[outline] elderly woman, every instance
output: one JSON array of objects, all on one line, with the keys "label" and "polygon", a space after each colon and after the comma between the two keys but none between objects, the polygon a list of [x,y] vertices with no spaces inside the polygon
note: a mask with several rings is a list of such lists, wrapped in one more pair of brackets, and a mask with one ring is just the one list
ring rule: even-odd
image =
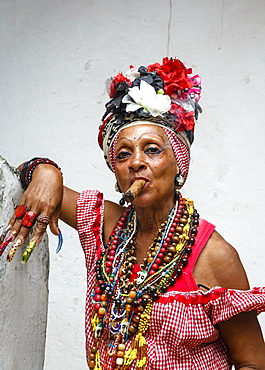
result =
[{"label": "elderly woman", "polygon": [[[0,248],[1,254],[10,242],[15,241],[7,254],[8,262],[12,260],[18,247],[23,244],[33,224],[37,221],[30,243],[23,256],[23,262],[27,261],[34,247],[40,242],[49,222],[52,233],[61,235],[57,225],[59,218],[78,230],[86,261],[87,273],[86,329],[87,359],[89,368],[94,370],[113,369],[121,370],[132,369],[188,369],[227,370],[234,365],[236,369],[265,369],[265,343],[255,314],[265,310],[265,288],[250,289],[246,275],[237,253],[215,230],[214,226],[200,217],[191,200],[183,197],[179,191],[187,177],[190,159],[190,146],[193,140],[194,124],[200,111],[198,103],[201,89],[199,76],[188,77],[192,72],[180,60],[164,58],[162,64],[156,63],[147,67],[132,68],[124,75],[120,73],[110,82],[110,97],[99,133],[99,143],[104,151],[104,156],[109,167],[115,173],[118,191],[122,193],[120,204],[105,200],[99,191],[85,191],[80,194],[63,186],[61,172],[53,161],[43,158],[35,158],[21,166],[21,181],[25,191],[10,223],[10,229]],[[125,202],[132,203],[124,208]]]}]

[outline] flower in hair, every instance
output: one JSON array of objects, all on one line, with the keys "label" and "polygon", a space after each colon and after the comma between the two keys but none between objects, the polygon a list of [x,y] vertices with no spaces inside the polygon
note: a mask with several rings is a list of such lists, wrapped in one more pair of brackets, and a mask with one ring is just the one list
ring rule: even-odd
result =
[{"label": "flower in hair", "polygon": [[188,76],[188,74],[192,73],[192,68],[186,68],[184,64],[178,59],[167,58],[163,58],[162,64],[156,63],[148,66],[148,71],[150,72],[155,71],[160,76],[164,83],[164,88],[165,94],[169,95],[176,94],[180,96],[184,90],[188,91],[193,85]]},{"label": "flower in hair", "polygon": [[136,78],[132,81],[132,87],[136,86],[140,86],[141,81],[145,81],[145,82],[153,87],[154,87],[155,91],[160,91],[158,90],[164,89],[164,83],[160,76],[155,72],[149,72],[147,68],[143,66],[140,66],[138,70],[140,76]]},{"label": "flower in hair", "polygon": [[113,98],[121,94],[123,94],[127,92],[129,87],[131,86],[131,82],[130,79],[129,79],[121,73],[118,73],[112,80],[109,89],[109,94],[111,98]]},{"label": "flower in hair", "polygon": [[185,66],[178,58],[163,58],[161,65],[157,62],[146,67],[142,66],[137,69],[131,66],[124,76],[121,72],[115,76],[108,85],[111,100],[106,105],[106,111],[102,118],[102,122],[99,133],[99,142],[102,144],[105,137],[110,143],[116,132],[129,123],[135,120],[154,120],[163,126],[171,128],[174,132],[185,131],[190,143],[194,142],[193,141],[194,126],[199,114],[202,110],[198,103],[201,92],[201,79],[199,75],[192,76],[192,69]]},{"label": "flower in hair", "polygon": [[135,67],[131,66],[130,65],[130,69],[125,73],[126,79],[127,77],[130,81],[134,81],[136,78],[140,77],[140,72]]},{"label": "flower in hair", "polygon": [[195,119],[195,115],[193,110],[188,110],[184,109],[181,105],[173,103],[172,102],[171,107],[169,113],[173,115],[175,118],[175,129],[178,131],[190,130],[194,131]]},{"label": "flower in hair", "polygon": [[140,80],[140,84],[129,89],[128,94],[123,97],[122,103],[126,104],[126,112],[133,112],[137,110],[142,108],[146,112],[155,117],[159,115],[166,113],[170,109],[171,105],[171,101],[169,96],[162,93],[164,92],[160,90],[156,92],[155,88],[149,84],[144,80]]}]

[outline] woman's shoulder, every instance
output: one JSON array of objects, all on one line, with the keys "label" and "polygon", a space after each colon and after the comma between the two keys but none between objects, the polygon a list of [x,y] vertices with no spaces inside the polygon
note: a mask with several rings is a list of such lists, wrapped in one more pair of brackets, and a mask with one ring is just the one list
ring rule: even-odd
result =
[{"label": "woman's shoulder", "polygon": [[201,280],[198,282],[209,287],[219,286],[229,288],[246,290],[244,289],[249,289],[248,280],[239,256],[235,248],[229,243],[216,231],[214,231],[202,251],[194,269],[194,276],[196,281]]}]

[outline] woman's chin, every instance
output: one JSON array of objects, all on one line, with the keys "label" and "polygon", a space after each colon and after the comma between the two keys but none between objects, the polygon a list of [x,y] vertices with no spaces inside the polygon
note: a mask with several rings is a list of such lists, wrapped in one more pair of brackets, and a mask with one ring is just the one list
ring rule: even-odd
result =
[{"label": "woman's chin", "polygon": [[[171,197],[172,201],[174,197],[169,196],[165,199],[160,199],[156,196],[151,194],[146,194],[142,193],[144,194],[139,194],[134,200],[132,203],[134,207],[141,208],[146,208],[163,209],[168,202]],[[172,204],[173,204],[173,200],[172,202]],[[170,206],[174,206],[172,205],[170,205]]]}]

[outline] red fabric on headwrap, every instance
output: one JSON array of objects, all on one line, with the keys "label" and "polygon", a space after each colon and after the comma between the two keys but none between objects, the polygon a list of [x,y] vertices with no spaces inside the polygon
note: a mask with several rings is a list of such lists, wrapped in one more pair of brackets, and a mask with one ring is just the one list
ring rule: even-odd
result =
[{"label": "red fabric on headwrap", "polygon": [[166,133],[171,145],[177,161],[178,166],[180,170],[181,175],[184,177],[185,181],[186,181],[188,175],[190,160],[190,152],[188,148],[187,147],[177,135],[172,131],[166,128],[161,126],[162,128],[165,132]]}]

